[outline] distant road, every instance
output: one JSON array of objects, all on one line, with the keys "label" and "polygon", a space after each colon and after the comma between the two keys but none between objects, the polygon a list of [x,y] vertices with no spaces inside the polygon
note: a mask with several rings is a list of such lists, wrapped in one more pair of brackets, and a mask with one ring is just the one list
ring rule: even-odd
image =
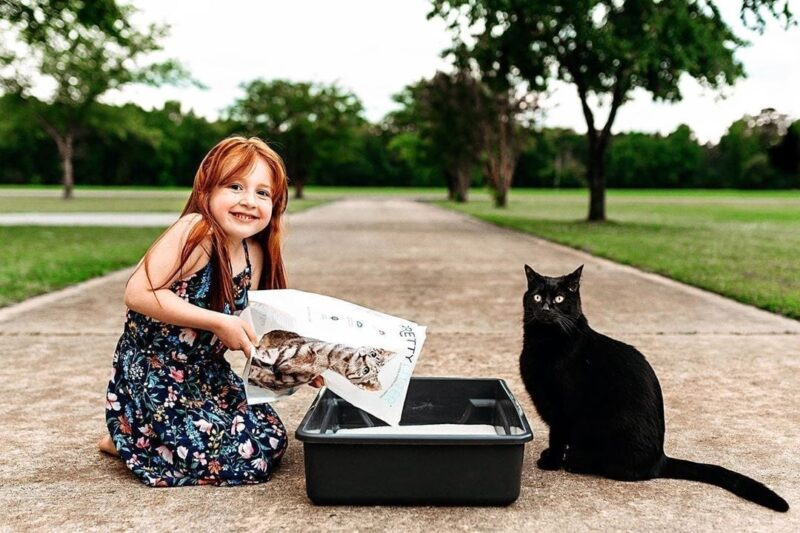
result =
[{"label": "distant road", "polygon": [[[114,189],[104,190],[100,189],[94,190],[90,190],[82,189],[75,191],[75,195],[83,198],[90,197],[104,198],[111,197],[124,197],[159,198],[173,196],[181,198],[187,198],[191,190],[189,188],[182,190],[130,190]],[[63,194],[63,190],[57,189],[4,188],[0,187],[0,196],[9,197],[36,197],[61,198]]]},{"label": "distant road", "polygon": [[0,215],[0,225],[5,226],[29,225],[48,226],[112,226],[135,227],[164,227],[173,223],[178,217],[173,213],[105,213],[99,212],[97,213],[16,213]]}]

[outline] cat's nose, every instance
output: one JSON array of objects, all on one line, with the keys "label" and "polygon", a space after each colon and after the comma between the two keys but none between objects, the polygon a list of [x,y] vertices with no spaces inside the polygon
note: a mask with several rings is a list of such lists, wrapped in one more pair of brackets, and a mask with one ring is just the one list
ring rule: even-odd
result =
[{"label": "cat's nose", "polygon": [[545,302],[542,307],[543,310],[548,311],[550,310],[550,308],[549,304]]}]

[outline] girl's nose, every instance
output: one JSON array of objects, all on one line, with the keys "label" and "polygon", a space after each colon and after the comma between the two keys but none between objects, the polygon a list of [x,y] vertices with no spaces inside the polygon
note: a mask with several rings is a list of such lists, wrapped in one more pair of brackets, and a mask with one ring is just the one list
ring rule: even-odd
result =
[{"label": "girl's nose", "polygon": [[249,206],[255,205],[254,193],[249,193],[245,192],[242,196],[239,203],[243,205],[251,205]]}]

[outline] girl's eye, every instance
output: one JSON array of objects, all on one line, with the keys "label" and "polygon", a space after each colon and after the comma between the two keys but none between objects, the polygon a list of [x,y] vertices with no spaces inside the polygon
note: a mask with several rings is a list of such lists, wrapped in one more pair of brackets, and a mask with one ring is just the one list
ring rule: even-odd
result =
[{"label": "girl's eye", "polygon": [[564,297],[560,295],[557,295],[554,300],[556,304],[557,303],[560,303],[564,301]]},{"label": "girl's eye", "polygon": [[265,198],[269,198],[271,197],[269,192],[267,191],[259,191],[259,195]]},{"label": "girl's eye", "polygon": [[229,184],[229,188],[236,190],[241,190],[242,188],[240,184],[235,183],[230,185]]},{"label": "girl's eye", "polygon": [[541,297],[539,294],[535,294],[534,297],[534,301],[536,302],[540,302],[542,298]]}]

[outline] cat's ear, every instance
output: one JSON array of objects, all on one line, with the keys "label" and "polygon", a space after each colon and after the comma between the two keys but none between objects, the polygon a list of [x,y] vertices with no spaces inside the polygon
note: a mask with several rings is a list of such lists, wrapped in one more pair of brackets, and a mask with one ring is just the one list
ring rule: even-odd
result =
[{"label": "cat's ear", "polygon": [[526,275],[528,282],[528,286],[536,286],[540,285],[544,281],[544,277],[539,274],[530,267],[529,265],[525,264],[524,267]]},{"label": "cat's ear", "polygon": [[565,277],[565,281],[567,288],[570,292],[577,292],[580,286],[580,281],[582,270],[584,265],[581,265],[574,271],[566,276]]}]

